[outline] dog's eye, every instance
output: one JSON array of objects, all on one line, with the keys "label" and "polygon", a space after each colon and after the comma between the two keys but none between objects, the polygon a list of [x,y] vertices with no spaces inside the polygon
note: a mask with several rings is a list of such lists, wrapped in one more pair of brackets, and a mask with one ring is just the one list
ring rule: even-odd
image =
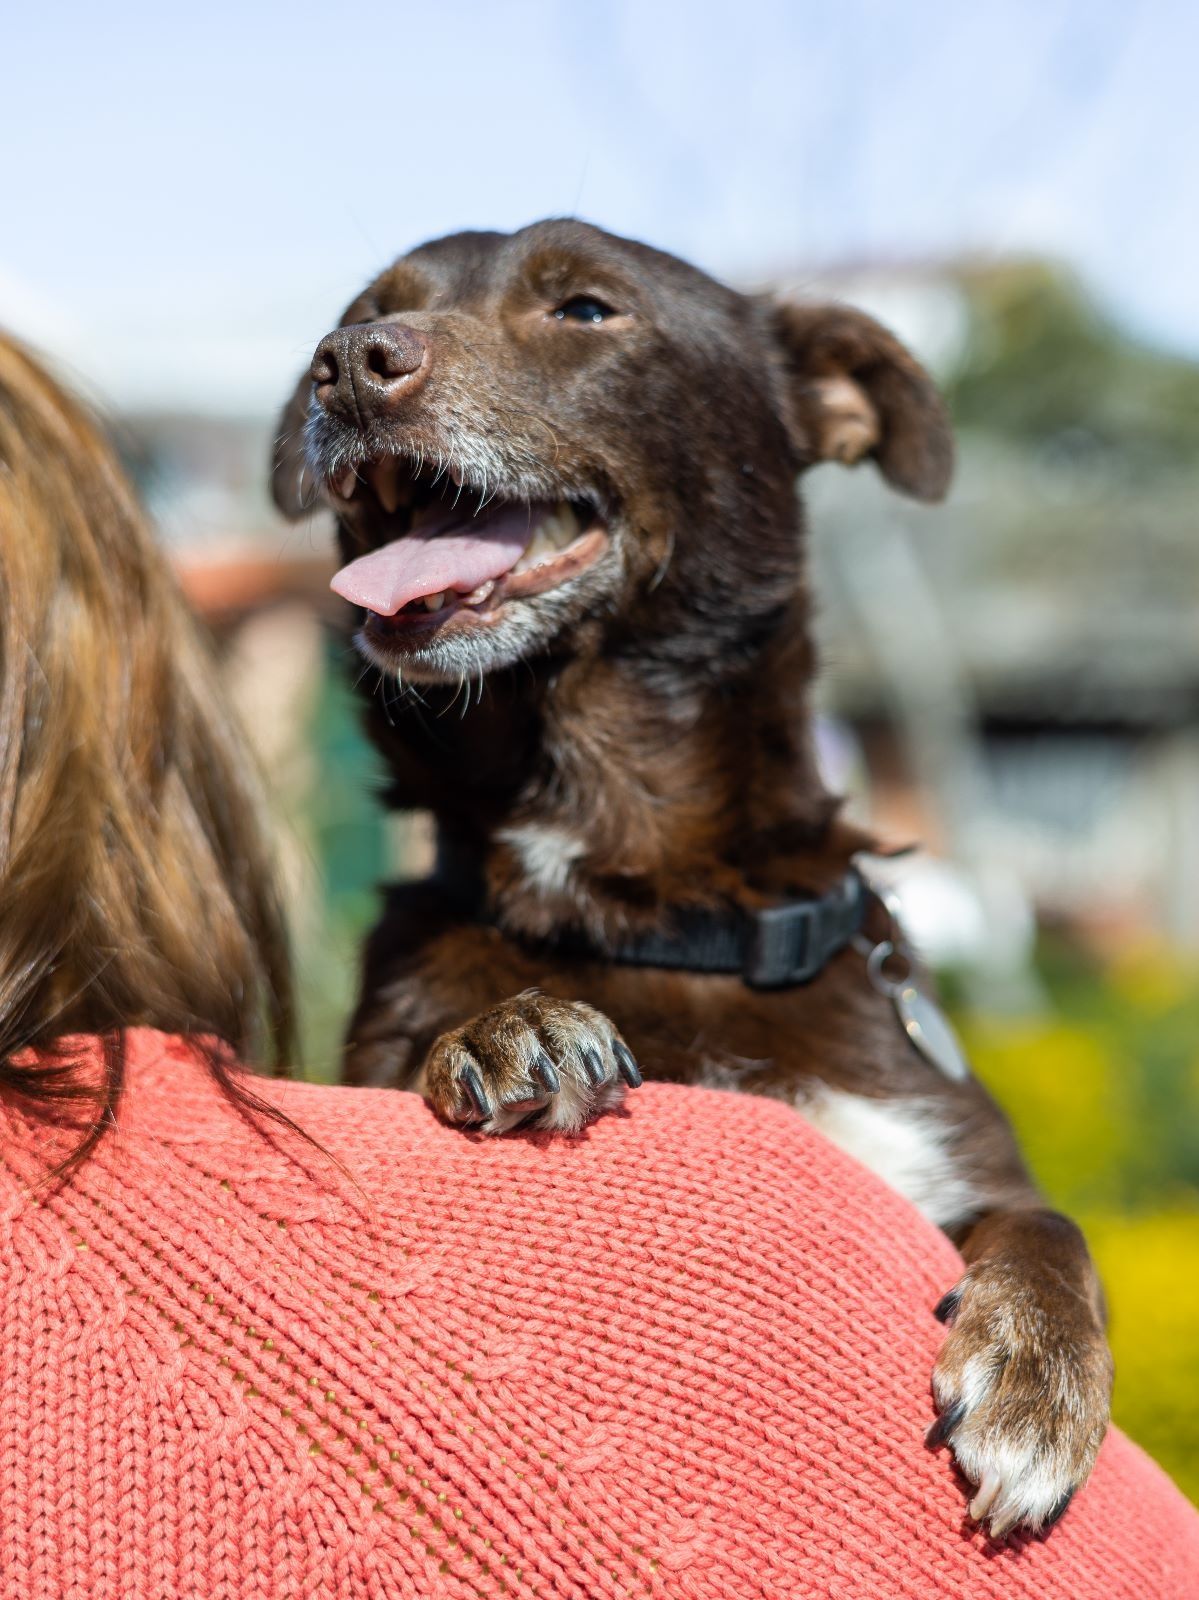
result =
[{"label": "dog's eye", "polygon": [[556,309],[553,314],[556,320],[561,321],[570,320],[585,323],[600,324],[610,317],[616,315],[615,309],[592,296],[573,296]]}]

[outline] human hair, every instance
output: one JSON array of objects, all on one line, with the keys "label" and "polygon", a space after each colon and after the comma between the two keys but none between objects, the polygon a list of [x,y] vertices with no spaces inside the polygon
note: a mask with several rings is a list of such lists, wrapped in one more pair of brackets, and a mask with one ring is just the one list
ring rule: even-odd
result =
[{"label": "human hair", "polygon": [[[278,1070],[291,1051],[294,1029],[287,942],[260,793],[247,748],[221,688],[213,660],[110,444],[96,419],[22,346],[0,332],[0,1092],[49,1103],[85,1099],[83,1137],[68,1164],[81,1160],[115,1116],[124,1074],[124,1031],[138,1025],[196,1037],[226,1092],[246,1106],[261,1104],[230,1067],[235,1058]],[[103,1082],[81,1082],[65,1037],[84,1033],[105,1037]]]}]

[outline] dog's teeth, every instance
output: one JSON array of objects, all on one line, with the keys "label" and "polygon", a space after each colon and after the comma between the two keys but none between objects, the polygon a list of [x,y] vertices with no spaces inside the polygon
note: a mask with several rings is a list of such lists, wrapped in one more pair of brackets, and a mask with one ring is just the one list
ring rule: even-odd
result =
[{"label": "dog's teeth", "polygon": [[542,537],[554,548],[563,549],[574,540],[579,530],[578,519],[572,507],[563,501],[548,518],[543,521],[541,531]]},{"label": "dog's teeth", "polygon": [[398,475],[398,461],[392,457],[380,461],[373,470],[373,480],[375,491],[385,511],[390,514],[398,510],[399,498]]},{"label": "dog's teeth", "polygon": [[343,499],[349,500],[353,496],[357,483],[357,476],[355,470],[351,468],[346,470],[342,477],[337,484],[338,492]]},{"label": "dog's teeth", "polygon": [[495,580],[488,580],[464,597],[464,603],[472,606],[482,604],[490,595],[495,587]]},{"label": "dog's teeth", "polygon": [[514,571],[518,573],[524,572],[552,557],[569,546],[578,536],[580,529],[578,518],[572,506],[564,500],[550,513],[541,518],[534,530],[529,544]]},{"label": "dog's teeth", "polygon": [[441,609],[445,602],[445,591],[434,594],[425,596],[423,602],[426,609],[431,612],[435,612]]},{"label": "dog's teeth", "polygon": [[544,528],[539,526],[516,568],[517,572],[526,571],[557,554],[560,546],[546,537]]}]

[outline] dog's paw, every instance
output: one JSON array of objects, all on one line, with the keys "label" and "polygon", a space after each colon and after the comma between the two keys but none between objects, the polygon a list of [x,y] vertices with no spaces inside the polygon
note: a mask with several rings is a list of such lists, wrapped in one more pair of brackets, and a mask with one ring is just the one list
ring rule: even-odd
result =
[{"label": "dog's paw", "polygon": [[634,1057],[605,1015],[585,1004],[559,1001],[531,989],[439,1037],[430,1051],[418,1085],[429,1102],[447,1120],[480,1127],[485,1133],[501,1133],[523,1124],[567,1132],[575,1131],[622,1099],[625,1085],[637,1087],[642,1079]]},{"label": "dog's paw", "polygon": [[1057,1281],[1038,1282],[1035,1269],[983,1261],[973,1266],[935,1309],[939,1318],[952,1326],[934,1368],[933,1393],[940,1414],[928,1432],[929,1446],[949,1445],[963,1474],[976,1486],[969,1513],[998,1540],[1014,1529],[1046,1530],[1056,1522],[1091,1471],[1108,1423],[1113,1367],[1106,1339],[1091,1307]]}]

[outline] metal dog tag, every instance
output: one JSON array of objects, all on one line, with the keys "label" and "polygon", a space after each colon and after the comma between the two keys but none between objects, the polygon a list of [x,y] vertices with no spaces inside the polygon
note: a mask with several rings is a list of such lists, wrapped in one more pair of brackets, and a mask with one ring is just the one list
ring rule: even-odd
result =
[{"label": "metal dog tag", "polygon": [[938,1005],[909,981],[896,986],[891,996],[900,1023],[912,1044],[930,1064],[948,1078],[959,1081],[969,1078],[970,1069],[961,1045],[949,1021]]},{"label": "metal dog tag", "polygon": [[[914,964],[911,954],[903,943],[885,940],[873,946],[864,946],[867,974],[872,985],[891,1000],[902,1028],[915,1049],[941,1074],[955,1081],[962,1081],[971,1075],[964,1051],[948,1019],[934,1000],[918,988],[912,976]],[[887,964],[897,957],[904,967],[903,976],[888,977]]]}]

